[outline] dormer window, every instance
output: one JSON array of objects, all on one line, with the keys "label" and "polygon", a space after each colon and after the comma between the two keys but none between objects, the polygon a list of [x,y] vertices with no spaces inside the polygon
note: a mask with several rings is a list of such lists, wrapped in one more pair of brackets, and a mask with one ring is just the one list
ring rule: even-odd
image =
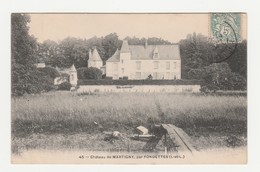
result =
[{"label": "dormer window", "polygon": [[159,59],[159,52],[157,47],[156,46],[153,52],[153,59]]},{"label": "dormer window", "polygon": [[154,59],[158,59],[159,57],[159,56],[158,52],[155,52],[154,55]]}]

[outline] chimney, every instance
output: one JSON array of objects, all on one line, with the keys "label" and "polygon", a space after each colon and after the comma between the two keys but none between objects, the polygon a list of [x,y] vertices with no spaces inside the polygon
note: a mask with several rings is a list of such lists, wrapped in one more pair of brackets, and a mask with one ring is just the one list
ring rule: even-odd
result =
[{"label": "chimney", "polygon": [[145,43],[145,50],[148,46],[148,43],[146,38]]}]

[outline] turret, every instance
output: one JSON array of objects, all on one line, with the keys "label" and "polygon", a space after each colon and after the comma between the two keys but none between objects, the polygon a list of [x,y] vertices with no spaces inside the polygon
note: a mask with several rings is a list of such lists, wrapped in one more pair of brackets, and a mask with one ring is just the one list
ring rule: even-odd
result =
[{"label": "turret", "polygon": [[88,68],[89,67],[95,67],[99,69],[103,66],[103,62],[96,48],[96,46],[93,51],[92,53],[90,49],[89,52]]},{"label": "turret", "polygon": [[77,79],[78,81],[77,75],[77,71],[74,65],[74,64],[70,67],[69,72],[70,78],[70,82],[72,86],[76,86],[77,84]]},{"label": "turret", "polygon": [[123,42],[120,52],[123,53],[129,53],[130,51],[129,47],[128,42],[127,40],[123,40]]}]

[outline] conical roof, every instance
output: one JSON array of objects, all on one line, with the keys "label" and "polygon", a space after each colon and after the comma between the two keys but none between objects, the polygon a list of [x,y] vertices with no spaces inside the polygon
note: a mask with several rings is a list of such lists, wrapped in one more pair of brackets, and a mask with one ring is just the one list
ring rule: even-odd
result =
[{"label": "conical roof", "polygon": [[92,60],[98,61],[102,61],[102,60],[96,48],[97,47],[95,47],[92,53],[92,56],[89,58]]},{"label": "conical roof", "polygon": [[76,71],[76,67],[75,69],[74,63],[70,68],[69,70],[72,71]]},{"label": "conical roof", "polygon": [[120,60],[120,53],[118,49],[117,49],[113,55],[113,56],[108,59],[107,62],[119,62]]},{"label": "conical roof", "polygon": [[125,53],[130,52],[129,46],[127,40],[123,40],[123,43],[120,51],[121,53]]}]

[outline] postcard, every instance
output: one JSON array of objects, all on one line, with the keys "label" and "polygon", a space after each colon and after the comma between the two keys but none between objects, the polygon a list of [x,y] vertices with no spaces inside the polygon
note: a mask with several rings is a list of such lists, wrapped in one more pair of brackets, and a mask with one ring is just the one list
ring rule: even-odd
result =
[{"label": "postcard", "polygon": [[11,163],[16,164],[177,164],[247,164],[247,158],[247,32],[247,13],[212,13],[207,13],[11,13]]}]

